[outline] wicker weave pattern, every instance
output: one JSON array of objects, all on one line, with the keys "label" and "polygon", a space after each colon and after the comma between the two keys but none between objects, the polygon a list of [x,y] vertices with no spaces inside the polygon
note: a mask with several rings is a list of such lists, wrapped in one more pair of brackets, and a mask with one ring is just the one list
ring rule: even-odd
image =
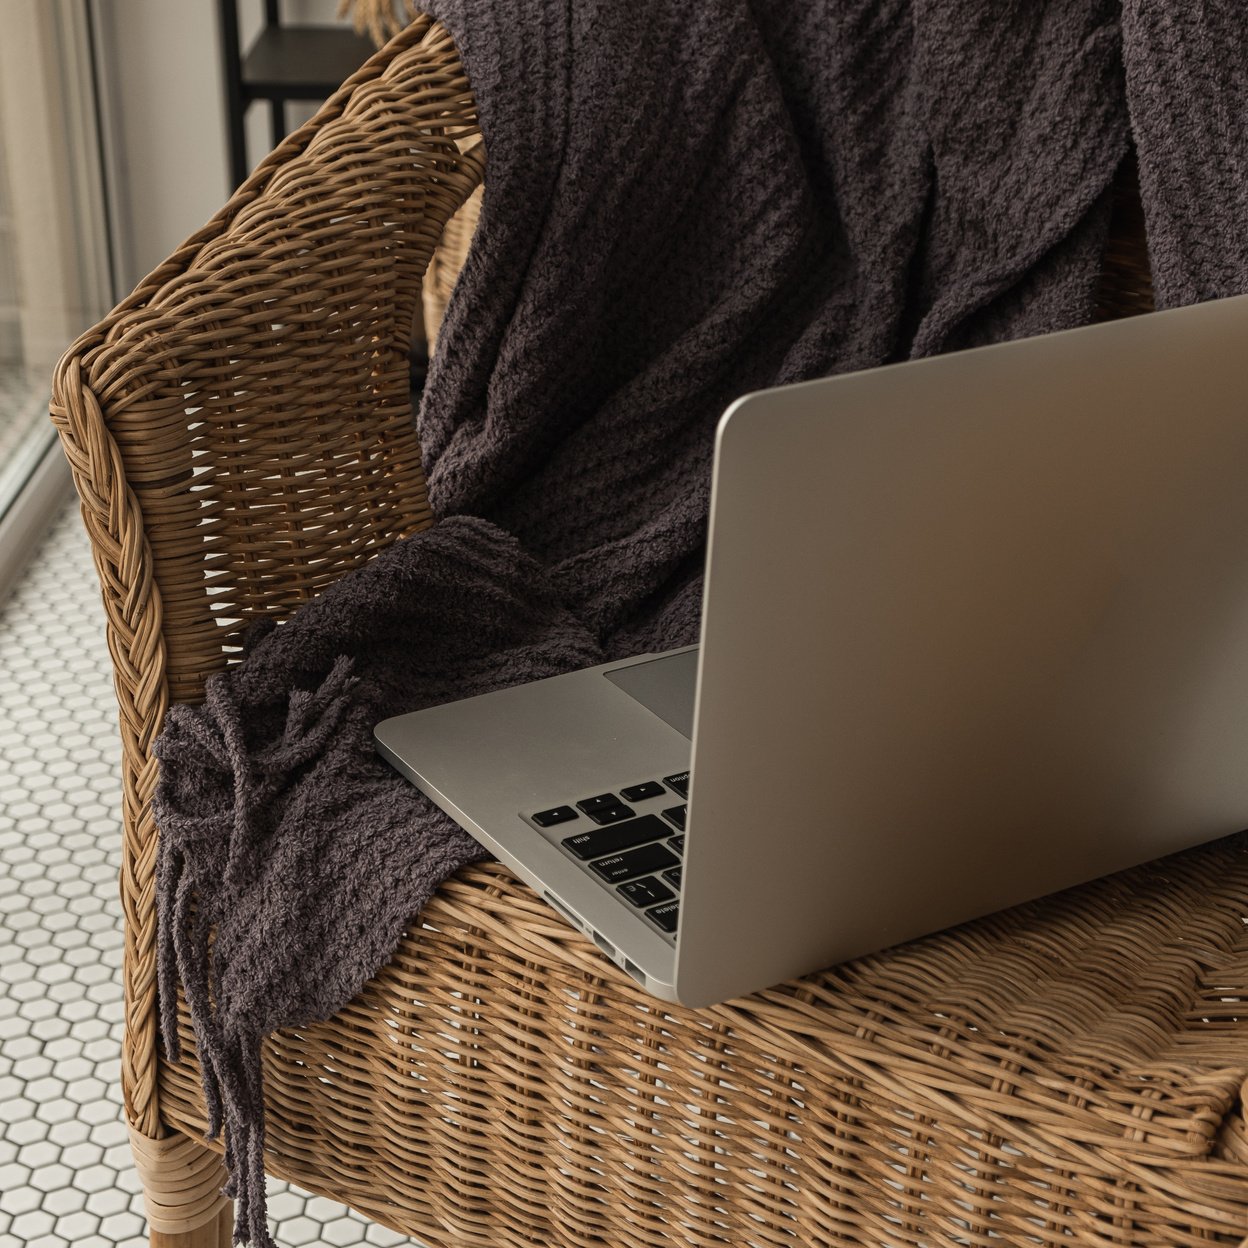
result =
[{"label": "wicker weave pattern", "polygon": [[[1243,841],[1229,841],[721,1007],[699,1012],[659,1007],[500,866],[472,867],[443,887],[383,972],[334,1020],[272,1037],[265,1056],[271,1169],[437,1246],[915,1245],[1007,1243],[1137,1245],[1236,1243],[1248,1230],[1248,1134],[1242,1096],[1248,1069],[1248,858]],[[192,698],[233,651],[241,620],[281,616],[385,543],[429,522],[406,405],[405,348],[424,266],[444,222],[482,176],[471,97],[446,32],[422,20],[388,47],[250,179],[227,208],[69,353],[57,373],[53,411],[76,476],[109,615],[125,750],[126,1045],[122,1064],[128,1117],[145,1137],[204,1128],[196,1068],[158,1063],[154,1046],[152,741],[170,698]],[[1107,316],[1149,306],[1142,238],[1129,224],[1118,229],[1100,299]]]},{"label": "wicker weave pattern", "polygon": [[[1248,852],[1241,839],[1124,875],[711,1011],[660,1009],[500,867],[477,867],[445,887],[384,973],[334,1021],[273,1038],[266,1055],[272,1168],[433,1245],[858,1245],[1004,1242],[1157,1245],[1238,1242],[1248,1225],[1248,1177],[1241,1087],[1248,1072],[1244,1021],[1248,960],[1242,901],[1248,894]],[[162,1106],[188,1132],[204,1125],[194,1071],[163,1067]]]}]

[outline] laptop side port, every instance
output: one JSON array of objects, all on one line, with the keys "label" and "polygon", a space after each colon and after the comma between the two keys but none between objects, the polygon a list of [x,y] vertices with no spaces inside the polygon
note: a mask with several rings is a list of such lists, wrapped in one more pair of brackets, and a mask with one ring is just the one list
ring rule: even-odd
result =
[{"label": "laptop side port", "polygon": [[644,974],[637,965],[602,936],[595,931],[592,935],[595,943],[602,951],[633,978],[644,986],[646,982]]},{"label": "laptop side port", "polygon": [[645,985],[647,979],[639,967],[612,944],[573,913],[557,898],[546,890],[542,890],[543,897],[576,928],[591,936],[594,942],[601,951],[614,962],[619,965],[638,982]]},{"label": "laptop side port", "polygon": [[543,890],[543,897],[569,922],[580,931],[587,931],[586,924],[576,915],[572,912],[556,897],[547,890]]}]

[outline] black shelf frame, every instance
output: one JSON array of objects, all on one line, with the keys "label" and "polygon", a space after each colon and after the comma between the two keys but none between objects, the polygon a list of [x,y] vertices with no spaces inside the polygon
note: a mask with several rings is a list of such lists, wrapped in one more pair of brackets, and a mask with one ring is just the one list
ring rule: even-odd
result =
[{"label": "black shelf frame", "polygon": [[237,187],[248,175],[245,117],[251,104],[261,100],[269,104],[272,142],[275,147],[288,132],[285,107],[287,101],[316,101],[326,98],[375,51],[371,41],[346,27],[282,24],[279,0],[264,0],[264,27],[245,54],[241,48],[238,0],[218,0],[226,99],[231,185]]}]

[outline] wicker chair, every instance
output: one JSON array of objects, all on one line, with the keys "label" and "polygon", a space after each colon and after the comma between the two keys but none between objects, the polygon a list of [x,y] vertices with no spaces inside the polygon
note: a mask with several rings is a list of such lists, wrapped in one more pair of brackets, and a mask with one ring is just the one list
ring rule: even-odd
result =
[{"label": "wicker chair", "polygon": [[[332,1021],[273,1035],[265,1050],[269,1170],[437,1247],[988,1244],[1207,1245],[1248,1235],[1248,1129],[1242,1104],[1248,1068],[1248,855],[1234,839],[715,1008],[697,1012],[656,1004],[501,866],[472,866],[447,883],[411,928],[389,965]],[[484,175],[471,94],[448,35],[421,19],[377,55],[259,169],[221,212],[67,353],[56,373],[53,413],[75,476],[105,600],[124,740],[125,1102],[156,1246],[222,1248],[230,1236],[218,1154],[201,1142],[205,1119],[194,1060],[175,1067],[160,1059],[156,1038],[151,744],[170,701],[199,699],[206,678],[236,655],[240,630],[259,615],[282,617],[382,547],[431,523],[409,411],[407,349],[425,270],[444,225]],[[1149,306],[1138,221],[1124,199],[1102,297],[1107,313]]]}]

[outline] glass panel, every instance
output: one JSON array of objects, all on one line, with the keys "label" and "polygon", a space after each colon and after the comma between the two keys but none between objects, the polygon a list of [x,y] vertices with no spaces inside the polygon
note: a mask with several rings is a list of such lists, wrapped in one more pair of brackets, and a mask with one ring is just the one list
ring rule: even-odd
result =
[{"label": "glass panel", "polygon": [[47,412],[51,371],[60,353],[76,335],[101,316],[111,300],[107,272],[107,229],[102,197],[91,41],[87,6],[76,0],[4,0],[4,35],[0,42],[0,518],[12,509],[52,438]]},{"label": "glass panel", "polygon": [[[17,485],[29,469],[22,451],[32,437],[43,434],[43,385],[27,375],[22,344],[20,295],[16,267],[18,240],[11,204],[8,161],[0,160],[0,513],[16,491]],[[0,136],[4,135],[4,115],[0,112]],[[0,141],[0,152],[9,146]]]}]

